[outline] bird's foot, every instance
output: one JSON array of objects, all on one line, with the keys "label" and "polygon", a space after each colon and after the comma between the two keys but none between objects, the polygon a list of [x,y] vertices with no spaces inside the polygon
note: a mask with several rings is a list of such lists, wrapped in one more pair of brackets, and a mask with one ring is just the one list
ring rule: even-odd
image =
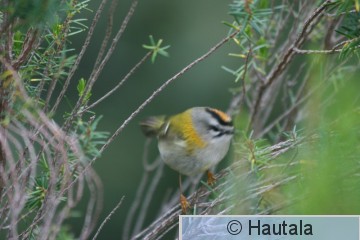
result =
[{"label": "bird's foot", "polygon": [[188,213],[187,212],[187,210],[190,206],[190,205],[186,198],[182,193],[180,196],[180,203],[183,215],[184,214]]},{"label": "bird's foot", "polygon": [[216,182],[216,179],[214,175],[209,171],[207,171],[207,183],[209,186],[213,186]]}]

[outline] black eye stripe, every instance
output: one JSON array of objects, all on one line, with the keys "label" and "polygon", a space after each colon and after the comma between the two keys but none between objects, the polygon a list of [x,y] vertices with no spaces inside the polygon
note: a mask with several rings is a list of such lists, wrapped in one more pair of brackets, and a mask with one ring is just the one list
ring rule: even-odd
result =
[{"label": "black eye stripe", "polygon": [[215,136],[213,137],[217,138],[220,137],[224,135],[230,135],[234,134],[234,131],[232,130],[228,130],[219,128],[219,127],[214,125],[210,125],[209,128],[209,130],[214,130],[212,131],[217,132]]},{"label": "black eye stripe", "polygon": [[219,132],[217,135],[213,136],[216,138],[220,137],[224,135],[233,135],[233,131],[223,131]]},{"label": "black eye stripe", "polygon": [[219,127],[212,125],[208,128],[211,130],[218,132],[220,131]]},{"label": "black eye stripe", "polygon": [[224,135],[224,132],[221,132],[219,133],[215,136],[213,137],[217,138],[220,137]]}]

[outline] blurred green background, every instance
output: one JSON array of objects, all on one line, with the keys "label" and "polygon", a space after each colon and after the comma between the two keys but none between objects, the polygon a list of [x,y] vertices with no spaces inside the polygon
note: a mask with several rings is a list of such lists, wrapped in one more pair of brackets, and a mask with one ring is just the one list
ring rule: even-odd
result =
[{"label": "blurred green background", "polygon": [[[95,100],[114,87],[143,56],[146,52],[141,45],[149,43],[149,35],[153,35],[156,40],[160,38],[164,39],[164,45],[171,45],[169,58],[159,57],[153,65],[149,61],[142,67],[114,94],[93,109],[97,114],[104,116],[100,123],[98,130],[113,133],[132,112],[155,90],[164,82],[187,65],[206,52],[214,45],[227,35],[229,28],[220,22],[233,20],[227,14],[229,1],[202,0],[196,1],[177,1],[153,0],[151,1],[140,1],[134,15],[129,24],[112,57],[94,87],[91,100]],[[173,114],[194,106],[210,106],[222,109],[226,109],[231,98],[230,88],[236,87],[233,76],[221,69],[221,65],[232,66],[238,66],[236,58],[232,58],[226,55],[234,49],[233,44],[228,43],[207,59],[176,80],[136,117],[116,139],[104,153],[100,159],[95,162],[95,167],[104,184],[104,208],[101,220],[112,210],[121,197],[125,196],[122,206],[105,226],[98,239],[108,239],[115,236],[121,236],[122,227],[128,210],[132,202],[143,172],[141,160],[145,138],[139,130],[138,122],[146,116],[164,114]],[[74,79],[87,78],[91,71],[105,32],[107,21],[107,9],[99,23],[89,48],[82,61]],[[169,188],[178,188],[178,174],[166,167],[165,174],[160,181],[161,187],[160,194]],[[117,31],[130,6],[131,1],[120,1],[115,13],[113,33]],[[86,32],[73,37],[71,46],[79,52],[86,36]],[[68,96],[71,102],[77,98],[76,81],[71,87],[73,95]],[[89,26],[95,12],[83,11],[82,15],[87,18]],[[96,10],[100,1],[91,1],[89,9]],[[75,231],[81,228],[76,221],[70,221],[71,227]],[[157,148],[150,148],[155,152],[150,156],[156,156]]]}]

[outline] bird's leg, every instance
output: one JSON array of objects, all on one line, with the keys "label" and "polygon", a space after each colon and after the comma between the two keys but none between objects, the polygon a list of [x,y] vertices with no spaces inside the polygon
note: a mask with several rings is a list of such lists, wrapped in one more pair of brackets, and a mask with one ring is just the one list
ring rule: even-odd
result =
[{"label": "bird's leg", "polygon": [[180,203],[182,211],[182,213],[186,214],[187,210],[190,206],[189,203],[186,198],[182,193],[182,187],[181,174],[179,174],[179,179],[180,195]]},{"label": "bird's leg", "polygon": [[207,171],[207,183],[209,186],[213,186],[215,184],[216,180],[215,175],[214,177],[213,173],[208,170]]}]

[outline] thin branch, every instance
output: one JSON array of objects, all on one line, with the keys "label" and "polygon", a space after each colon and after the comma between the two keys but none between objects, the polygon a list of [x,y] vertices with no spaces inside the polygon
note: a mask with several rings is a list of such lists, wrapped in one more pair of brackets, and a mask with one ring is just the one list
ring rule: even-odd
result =
[{"label": "thin branch", "polygon": [[200,62],[204,60],[224,44],[228,41],[235,36],[236,36],[239,31],[236,31],[229,36],[223,39],[206,53],[188,65],[179,72],[169,79],[164,83],[155,91],[129,116],[115,132],[102,147],[99,152],[102,153],[108,146],[129,123],[132,119],[138,115],[157,95],[161,92],[171,83],[182,75],[193,67]]},{"label": "thin branch", "polygon": [[93,35],[94,30],[98,22],[103,10],[107,0],[102,0],[101,4],[100,5],[97,10],[91,25],[89,29],[88,33],[83,46],[77,58],[70,71],[62,89],[52,109],[51,108],[51,113],[55,113],[59,105],[65,94],[70,83],[70,81],[78,67],[83,56],[87,49],[88,45],[89,45]]},{"label": "thin branch", "polygon": [[338,53],[342,51],[342,49],[323,50],[303,50],[296,48],[294,48],[293,51],[298,54],[331,54]]},{"label": "thin branch", "polygon": [[16,70],[18,70],[21,65],[29,58],[29,56],[33,49],[33,46],[38,35],[38,29],[34,29],[36,30],[29,30],[26,35],[24,42],[23,47],[19,56],[15,61],[13,64],[13,68]]},{"label": "thin branch", "polygon": [[[54,91],[57,83],[60,76],[60,74],[64,65],[64,62],[62,61],[58,69],[57,74],[53,74],[50,85],[49,86],[47,89],[47,95],[45,99],[45,103],[43,108],[44,112],[47,112],[48,110],[48,106],[50,105],[50,101]],[[41,82],[45,82],[45,76],[48,76],[49,74],[49,69],[51,66],[52,62],[52,58],[56,56],[59,53],[58,52],[54,53],[48,61],[45,71],[44,78]]]},{"label": "thin branch", "polygon": [[88,239],[92,231],[96,224],[101,212],[103,205],[103,186],[100,179],[93,170],[89,171],[88,170],[88,174],[84,176],[87,180],[90,192],[90,199],[88,202],[88,208],[87,208],[85,220],[82,232],[79,238],[80,239]]},{"label": "thin branch", "polygon": [[112,0],[109,10],[110,12],[108,18],[108,22],[104,39],[103,39],[99,52],[95,63],[93,69],[97,69],[105,52],[106,47],[111,36],[113,28],[113,19],[116,8],[118,4],[118,0]]},{"label": "thin branch", "polygon": [[324,49],[327,50],[331,49],[333,44],[333,38],[334,38],[333,34],[335,33],[335,29],[342,20],[342,17],[338,18],[332,19],[327,27],[326,32],[323,43],[324,43]]},{"label": "thin branch", "polygon": [[326,0],[321,6],[316,9],[313,13],[305,22],[295,41],[283,56],[281,61],[270,73],[267,77],[265,82],[259,86],[253,109],[250,120],[250,124],[252,125],[259,111],[261,100],[262,102],[264,92],[275,80],[284,70],[288,65],[291,61],[295,53],[294,48],[299,48],[304,42],[306,38],[309,34],[312,28],[313,24],[319,16],[321,16],[328,5],[332,1]]},{"label": "thin branch", "polygon": [[[169,79],[164,83],[149,97],[129,116],[115,132],[107,141],[102,147],[99,151],[101,154],[118,135],[129,123],[132,119],[140,113],[144,107],[148,105],[153,99],[171,83],[178,78],[197,64],[204,60],[228,41],[237,35],[239,31],[235,31],[234,33],[223,39],[203,55],[188,65],[179,72]],[[78,176],[75,180],[70,183],[67,188],[62,191],[66,191],[71,188],[74,183],[76,182],[78,177],[82,175],[86,172],[88,168],[90,168],[93,163],[98,157],[94,157],[85,167],[81,172],[79,172]],[[63,195],[63,192],[59,193]]]},{"label": "thin branch", "polygon": [[113,40],[111,45],[107,52],[107,53],[104,58],[100,64],[98,68],[94,69],[89,78],[89,80],[85,87],[84,91],[82,95],[78,100],[74,108],[73,108],[71,116],[67,119],[66,123],[64,124],[65,128],[72,120],[81,106],[83,105],[85,96],[92,90],[92,87],[97,80],[104,67],[112,55],[115,49],[117,44],[126,28],[132,16],[135,11],[138,1],[137,0],[133,0],[133,1],[128,12],[117,33]]},{"label": "thin branch", "polygon": [[[349,40],[343,41],[337,44],[330,50],[304,50],[294,47],[293,50],[295,53],[302,54],[329,54],[338,53],[344,50],[341,48],[340,47],[356,41],[360,40],[360,37],[357,37]],[[358,45],[353,47],[356,49],[360,48],[360,45]]]},{"label": "thin branch", "polygon": [[358,13],[358,11],[354,9],[355,10],[352,10],[344,12],[331,14],[328,13],[324,14],[328,17],[337,17],[342,15],[346,15],[350,13]]},{"label": "thin branch", "polygon": [[111,217],[117,210],[121,205],[123,201],[124,197],[124,195],[120,200],[108,215],[103,221],[96,232],[93,238],[91,239],[95,240],[100,232],[104,226],[110,219]]},{"label": "thin branch", "polygon": [[181,213],[180,207],[178,206],[172,208],[167,212],[156,220],[150,225],[141,232],[132,238],[133,240],[138,239],[155,239],[156,234],[160,233],[166,230],[168,226],[174,223],[178,220],[179,216]]},{"label": "thin branch", "polygon": [[[267,126],[263,128],[263,130],[256,136],[259,137],[263,136],[267,133],[278,123],[290,114],[298,107],[313,95],[315,91],[317,91],[322,85],[323,84],[319,84],[319,85],[312,88],[310,92],[309,92],[304,96],[300,99],[300,95],[296,96],[298,100],[290,107],[279,116],[275,119]],[[304,84],[302,88],[305,87],[305,84]],[[298,90],[301,91],[301,90],[302,89]]]},{"label": "thin branch", "polygon": [[[43,108],[45,112],[47,112],[49,104],[59,78],[61,74],[60,73],[64,64],[63,61],[59,67],[58,73],[53,76],[49,87],[47,90],[47,95],[45,101],[44,108]],[[57,46],[54,53],[52,53],[50,58],[48,60],[45,70],[45,75],[42,80],[44,82],[45,78],[50,76],[49,75],[49,69],[52,63],[52,61],[64,48],[66,41],[60,41],[60,42]],[[74,14],[70,13],[68,13],[62,25],[63,26],[60,34],[59,35],[62,39],[66,39],[68,37],[68,33],[70,28],[70,22]],[[73,5],[76,5],[77,1],[73,1],[72,3],[72,7],[76,7]]]},{"label": "thin branch", "polygon": [[13,49],[13,40],[14,42],[13,35],[13,25],[10,23],[9,22],[8,31],[7,30],[6,34],[7,41],[5,43],[5,53],[4,55],[6,60],[11,63],[13,60],[13,53],[12,55]]},{"label": "thin branch", "polygon": [[[242,164],[248,160],[243,158],[243,161],[239,161],[235,162],[230,166],[220,171],[215,178],[222,182],[213,189],[209,189],[203,186],[198,188],[189,198],[191,203],[193,199],[204,199],[204,201],[195,201],[196,206],[200,209],[204,209],[200,212],[196,214],[204,215],[209,213],[221,204],[227,203],[231,200],[236,201],[238,204],[243,205],[247,202],[256,199],[266,193],[280,186],[285,185],[297,179],[298,175],[282,176],[275,176],[272,178],[267,178],[260,182],[248,185],[248,192],[242,200],[234,192],[234,184],[237,182],[244,182],[254,173],[253,170],[248,170],[242,174],[234,176],[236,179],[226,177],[230,175],[229,174],[239,168],[241,162]],[[162,236],[169,230],[167,229],[172,228],[178,224],[178,217],[181,212],[179,204],[176,204],[165,213],[159,217],[146,228],[131,239],[158,239],[159,236]],[[299,138],[300,139],[288,140],[266,148],[259,153],[270,159],[277,157],[302,143],[303,139]],[[287,164],[274,164],[273,168],[277,167],[280,169],[289,165]],[[229,214],[233,206],[221,211],[221,214]],[[210,201],[207,201],[209,195],[214,192],[218,195]]]},{"label": "thin branch", "polygon": [[155,174],[148,187],[143,200],[142,205],[140,209],[139,214],[137,217],[133,231],[133,235],[139,232],[143,226],[146,216],[148,212],[147,210],[154,195],[157,187],[163,174],[164,164],[161,164],[156,170]]},{"label": "thin branch", "polygon": [[252,55],[252,49],[250,44],[250,47],[246,56],[245,61],[244,71],[240,81],[241,81],[242,85],[242,91],[235,95],[230,102],[229,106],[226,112],[230,115],[240,114],[240,108],[244,100],[245,98],[246,100],[246,94],[247,90],[246,88],[246,84],[245,79],[246,81],[246,76],[248,69],[248,65],[250,58],[251,53]]},{"label": "thin branch", "polygon": [[125,239],[129,239],[131,234],[130,232],[131,230],[131,226],[133,223],[133,221],[136,216],[136,211],[138,210],[140,205],[144,198],[145,190],[147,187],[147,183],[148,185],[150,175],[161,162],[162,161],[160,157],[153,162],[155,163],[149,164],[148,161],[149,153],[149,148],[151,141],[150,137],[145,141],[142,160],[143,164],[144,172],[136,191],[135,197],[129,210],[127,213],[123,230],[122,238]]},{"label": "thin branch", "polygon": [[117,85],[104,95],[89,106],[80,111],[79,115],[80,114],[87,111],[95,106],[104,100],[112,94],[118,89],[127,81],[130,76],[134,74],[137,69],[151,56],[152,52],[149,52],[133,67],[126,75]]},{"label": "thin branch", "polygon": [[252,49],[251,44],[248,51],[248,52],[246,56],[244,70],[243,75],[241,80],[242,84],[242,99],[241,99],[239,104],[241,104],[244,98],[245,99],[246,97],[246,84],[245,79],[246,81],[246,76],[248,68],[248,64],[249,62],[250,56],[252,53]]},{"label": "thin branch", "polygon": [[340,47],[353,42],[356,41],[360,40],[360,37],[357,37],[355,38],[343,41],[335,45],[332,50],[338,49]]},{"label": "thin branch", "polygon": [[[17,101],[28,104],[15,114],[15,118],[12,114],[13,109],[9,109],[11,120],[7,127],[12,134],[18,134],[13,136],[9,134],[6,136],[2,135],[0,138],[2,146],[7,158],[7,169],[0,165],[0,174],[7,188],[5,191],[10,213],[4,217],[9,219],[1,219],[1,222],[6,221],[10,224],[9,232],[13,238],[20,236],[25,239],[28,238],[35,227],[39,229],[39,239],[51,239],[50,236],[55,236],[59,228],[50,228],[55,221],[61,223],[67,215],[67,210],[70,204],[63,207],[61,195],[73,178],[70,171],[69,160],[68,156],[71,155],[80,162],[84,160],[84,156],[76,139],[67,135],[56,123],[49,119],[47,115],[36,106],[31,104],[32,102],[27,94],[24,84],[17,71],[4,58],[0,57],[0,61],[4,69],[11,72],[12,82],[17,91]],[[41,154],[43,154],[49,171],[50,177],[46,190],[44,199],[36,214],[32,218],[31,224],[19,235],[17,231],[18,223],[24,215],[22,213],[29,195],[25,194],[28,189],[33,189],[37,168]],[[94,223],[99,212],[97,207],[92,218]],[[86,176],[91,176],[92,180],[96,181],[89,170]],[[21,114],[21,122],[17,120],[16,116]],[[58,182],[60,174],[62,177],[62,181]],[[77,179],[80,183],[82,178]],[[5,129],[1,126],[1,130]]]}]

